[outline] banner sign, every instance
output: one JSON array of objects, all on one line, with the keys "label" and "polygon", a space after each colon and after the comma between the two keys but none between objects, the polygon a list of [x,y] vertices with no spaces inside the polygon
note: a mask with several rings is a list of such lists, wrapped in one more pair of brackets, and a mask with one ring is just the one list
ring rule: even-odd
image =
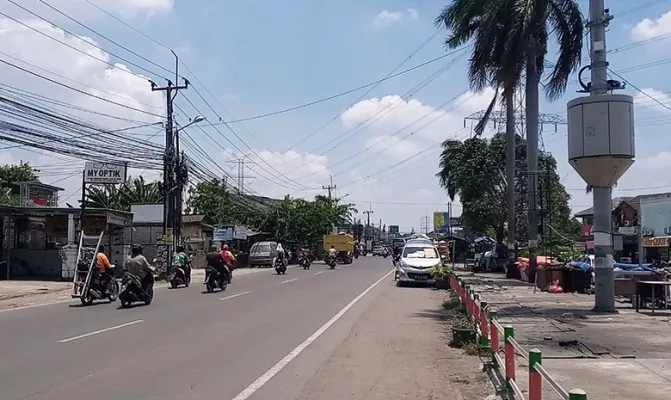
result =
[{"label": "banner sign", "polygon": [[434,232],[448,232],[450,224],[449,212],[434,212],[433,217],[433,222]]},{"label": "banner sign", "polygon": [[126,165],[120,164],[115,164],[96,162],[85,162],[84,179],[84,184],[120,184],[125,182],[127,177],[127,170]]},{"label": "banner sign", "polygon": [[213,234],[213,242],[227,242],[233,240],[234,232],[235,229],[234,226],[223,226],[214,229]]}]

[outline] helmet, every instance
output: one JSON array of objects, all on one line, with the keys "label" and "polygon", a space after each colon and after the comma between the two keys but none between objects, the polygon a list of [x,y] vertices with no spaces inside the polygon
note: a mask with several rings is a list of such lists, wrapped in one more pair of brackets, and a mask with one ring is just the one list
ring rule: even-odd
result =
[{"label": "helmet", "polygon": [[143,249],[141,245],[137,244],[136,244],[132,246],[131,250],[133,254],[142,254]]},{"label": "helmet", "polygon": [[228,245],[226,244],[224,244],[222,248],[222,250],[228,250]]}]

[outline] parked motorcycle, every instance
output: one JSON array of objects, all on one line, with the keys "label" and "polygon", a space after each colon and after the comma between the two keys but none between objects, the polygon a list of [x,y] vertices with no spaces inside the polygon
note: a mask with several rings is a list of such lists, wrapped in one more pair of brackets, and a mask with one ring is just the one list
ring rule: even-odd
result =
[{"label": "parked motorcycle", "polygon": [[[80,301],[85,305],[90,305],[96,300],[108,299],[110,303],[116,301],[119,295],[119,285],[114,276],[114,269],[112,268],[103,275],[96,271],[92,277],[86,295],[80,298]],[[82,284],[86,279],[86,275],[81,276]]]},{"label": "parked motorcycle", "polygon": [[274,268],[276,272],[278,275],[282,274],[286,274],[287,267],[283,261],[280,257],[277,257],[275,261]]},{"label": "parked motorcycle", "polygon": [[303,257],[300,258],[299,262],[301,266],[302,266],[304,270],[309,270],[311,265],[310,261],[308,257],[303,256]]},{"label": "parked motorcycle", "polygon": [[221,289],[221,291],[225,291],[227,287],[228,283],[228,278],[221,275],[221,273],[214,268],[210,266],[206,267],[204,284],[206,285],[206,289],[208,293],[211,293],[217,288]]},{"label": "parked motorcycle", "polygon": [[153,297],[153,293],[154,279],[153,275],[150,275],[150,281],[144,290],[141,279],[138,276],[125,271],[122,280],[121,291],[119,294],[119,299],[123,308],[128,308],[134,303],[139,302],[143,302],[147,305],[151,304]]},{"label": "parked motorcycle", "polygon": [[187,277],[184,269],[178,266],[174,266],[171,268],[171,272],[169,276],[169,280],[170,284],[173,289],[178,287],[181,285],[188,287],[190,283],[190,279]]}]

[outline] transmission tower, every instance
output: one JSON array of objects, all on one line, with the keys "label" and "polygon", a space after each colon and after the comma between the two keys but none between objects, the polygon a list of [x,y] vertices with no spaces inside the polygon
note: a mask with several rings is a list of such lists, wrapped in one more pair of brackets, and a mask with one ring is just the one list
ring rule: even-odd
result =
[{"label": "transmission tower", "polygon": [[[515,113],[515,123],[518,134],[522,137],[526,137],[525,126],[526,120],[524,102],[524,97],[516,94],[515,99],[516,106]],[[549,126],[553,127],[556,133],[558,125],[567,125],[566,119],[563,116],[555,114],[551,114],[539,113],[539,117],[540,133],[544,132],[544,127]],[[501,129],[505,132],[506,120],[506,110],[493,110],[490,114],[488,123],[492,123],[495,129]],[[467,121],[472,121],[479,122],[484,116],[487,110],[481,110],[465,117],[464,122],[464,127],[467,128]],[[520,89],[518,93],[524,90]]]},{"label": "transmission tower", "polygon": [[227,161],[227,163],[235,163],[237,166],[237,190],[240,195],[245,195],[245,179],[253,179],[255,176],[249,176],[245,175],[245,165],[249,162],[245,158],[241,158],[235,160]]}]

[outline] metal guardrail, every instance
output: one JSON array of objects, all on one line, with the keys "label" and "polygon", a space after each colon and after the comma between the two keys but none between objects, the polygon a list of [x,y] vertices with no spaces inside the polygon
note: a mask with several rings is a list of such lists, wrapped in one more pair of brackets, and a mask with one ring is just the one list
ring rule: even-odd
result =
[{"label": "metal guardrail", "polygon": [[[480,296],[466,283],[460,278],[453,275],[450,279],[450,287],[456,294],[472,320],[476,323],[476,330],[480,346],[487,348],[491,351],[493,365],[505,372],[505,390],[519,400],[543,400],[543,383],[547,382],[560,397],[565,400],[587,400],[587,394],[584,390],[576,388],[568,391],[563,388],[559,384],[542,365],[542,352],[537,349],[532,349],[528,352],[515,340],[514,329],[511,325],[502,326],[498,321],[497,311],[490,308],[486,301],[480,301]],[[516,380],[516,359],[518,355],[528,361],[529,366],[528,397],[525,397]],[[503,333],[503,351],[501,351],[501,337]]]}]

